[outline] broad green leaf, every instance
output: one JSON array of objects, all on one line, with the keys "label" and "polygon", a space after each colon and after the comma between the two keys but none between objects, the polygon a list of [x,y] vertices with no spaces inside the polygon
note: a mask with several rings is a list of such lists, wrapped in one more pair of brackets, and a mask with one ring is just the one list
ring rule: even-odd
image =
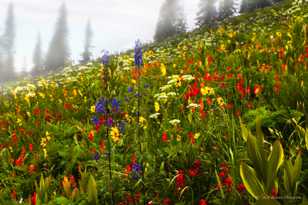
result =
[{"label": "broad green leaf", "polygon": [[262,156],[260,150],[261,149],[264,147],[260,148],[258,145],[256,137],[252,135],[248,135],[247,142],[247,152],[248,156],[252,163],[255,167],[257,174],[258,177],[260,177],[265,180],[264,169],[265,171],[265,161]]},{"label": "broad green leaf", "polygon": [[87,188],[88,196],[88,201],[89,203],[94,205],[98,204],[97,191],[96,181],[95,180],[93,176],[91,174],[88,182],[88,190]]},{"label": "broad green leaf", "polygon": [[242,137],[246,142],[249,134],[249,131],[245,124],[243,124],[241,119],[240,120],[240,124]]},{"label": "broad green leaf", "polygon": [[257,175],[254,169],[246,164],[242,162],[240,166],[240,175],[243,182],[248,192],[256,199],[258,199],[265,195],[264,188],[262,184],[257,177]]},{"label": "broad green leaf", "polygon": [[300,175],[301,170],[302,166],[302,159],[300,154],[298,154],[295,161],[292,171],[292,175],[294,180],[297,180]]},{"label": "broad green leaf", "polygon": [[277,176],[277,173],[279,168],[282,164],[284,160],[284,154],[282,146],[280,142],[280,141],[276,140],[272,147],[272,149],[267,164],[267,175],[266,188],[267,192],[270,192],[273,186],[273,183]]},{"label": "broad green leaf", "polygon": [[255,205],[279,205],[281,204],[277,201],[272,199],[260,199],[262,200],[258,200]]},{"label": "broad green leaf", "polygon": [[284,171],[283,180],[284,188],[286,189],[287,193],[290,193],[291,191],[291,185],[293,181],[292,172],[291,173],[292,168],[292,165],[290,161],[288,159],[285,163],[284,167]]},{"label": "broad green leaf", "polygon": [[308,129],[306,129],[305,134],[306,150],[307,149],[308,151]]}]

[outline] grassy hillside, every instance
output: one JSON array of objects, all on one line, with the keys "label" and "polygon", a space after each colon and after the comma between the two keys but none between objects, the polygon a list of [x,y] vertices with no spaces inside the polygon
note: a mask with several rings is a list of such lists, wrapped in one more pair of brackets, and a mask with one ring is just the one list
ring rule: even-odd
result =
[{"label": "grassy hillside", "polygon": [[135,68],[133,51],[112,57],[106,66],[97,61],[84,66],[67,67],[63,72],[2,87],[0,97],[0,204],[179,204],[288,204],[304,204],[308,194],[308,86],[308,42],[308,3],[299,4],[287,2],[219,22],[214,28],[205,27],[157,44],[151,44],[144,47],[142,68]]}]

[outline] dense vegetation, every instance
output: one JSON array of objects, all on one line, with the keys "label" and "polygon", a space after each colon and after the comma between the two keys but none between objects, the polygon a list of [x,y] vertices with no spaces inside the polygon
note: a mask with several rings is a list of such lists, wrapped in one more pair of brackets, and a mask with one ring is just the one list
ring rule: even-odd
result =
[{"label": "dense vegetation", "polygon": [[155,44],[143,47],[143,66],[134,66],[134,52],[103,58],[103,62],[93,62],[86,65],[65,68],[63,72],[1,88],[0,103],[0,204],[9,204],[180,204],[307,204],[308,188],[308,86],[308,42],[308,4],[296,2],[287,2],[219,22],[216,27],[207,27]]}]

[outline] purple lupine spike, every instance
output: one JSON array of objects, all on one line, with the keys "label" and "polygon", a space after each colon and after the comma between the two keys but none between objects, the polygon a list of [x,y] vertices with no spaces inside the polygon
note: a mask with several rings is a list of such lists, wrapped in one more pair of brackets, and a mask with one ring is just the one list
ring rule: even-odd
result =
[{"label": "purple lupine spike", "polygon": [[118,112],[119,110],[119,105],[120,107],[119,100],[118,102],[116,98],[113,98],[111,102],[113,111]]},{"label": "purple lupine spike", "polygon": [[96,103],[95,107],[95,111],[98,113],[104,113],[105,115],[106,111],[106,103],[107,103],[105,99],[103,98],[101,99]]},{"label": "purple lupine spike", "polygon": [[102,58],[102,61],[103,65],[108,65],[109,63],[109,52],[108,51],[104,51]]},{"label": "purple lupine spike", "polygon": [[140,40],[137,40],[135,43],[135,50],[134,48],[135,54],[135,65],[138,69],[139,68],[141,67],[143,63],[142,52],[142,45]]}]

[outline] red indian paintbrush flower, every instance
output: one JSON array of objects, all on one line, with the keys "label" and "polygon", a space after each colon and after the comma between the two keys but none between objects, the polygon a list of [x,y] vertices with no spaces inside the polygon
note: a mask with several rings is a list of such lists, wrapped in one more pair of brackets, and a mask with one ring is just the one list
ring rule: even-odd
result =
[{"label": "red indian paintbrush flower", "polygon": [[163,142],[167,142],[168,140],[168,136],[166,132],[163,132],[162,135],[162,140]]},{"label": "red indian paintbrush flower", "polygon": [[199,204],[200,205],[208,205],[207,201],[204,199],[200,199]]},{"label": "red indian paintbrush flower", "polygon": [[36,205],[36,192],[34,192],[31,197],[31,205]]},{"label": "red indian paintbrush flower", "polygon": [[176,178],[176,188],[179,189],[183,188],[185,185],[185,177],[184,172],[183,170],[179,170],[177,175]]}]

